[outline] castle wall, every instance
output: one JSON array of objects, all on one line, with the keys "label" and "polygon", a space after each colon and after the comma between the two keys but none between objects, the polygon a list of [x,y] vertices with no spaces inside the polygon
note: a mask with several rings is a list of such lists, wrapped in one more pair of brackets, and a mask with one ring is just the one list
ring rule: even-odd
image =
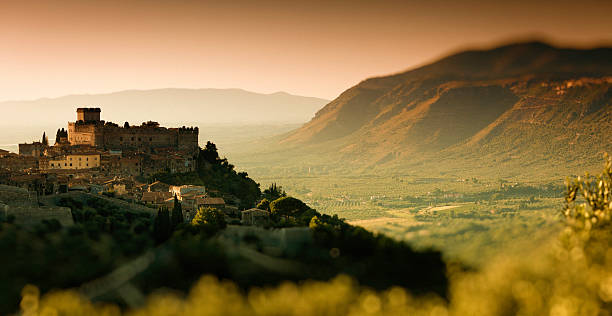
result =
[{"label": "castle wall", "polygon": [[101,125],[97,124],[70,123],[68,125],[68,139],[71,145],[87,145],[97,147],[103,145],[103,134],[101,130]]},{"label": "castle wall", "polygon": [[80,108],[77,111],[79,121],[68,123],[68,140],[71,145],[86,145],[106,150],[134,150],[146,152],[150,152],[154,149],[164,148],[186,152],[192,154],[196,154],[198,149],[198,136],[199,132],[198,128],[166,128],[160,127],[156,122],[148,122],[140,126],[120,127],[115,124],[99,121],[100,109],[96,108],[94,109]]},{"label": "castle wall", "polygon": [[104,147],[111,149],[137,149],[145,151],[155,148],[163,148],[167,147],[172,148],[177,148],[177,133],[165,128],[137,127],[124,128],[118,127],[105,127],[103,139]]},{"label": "castle wall", "polygon": [[199,132],[197,129],[191,130],[185,130],[179,129],[178,134],[178,139],[177,144],[178,150],[191,153],[197,153],[199,146],[199,139],[198,141]]},{"label": "castle wall", "polygon": [[87,145],[104,149],[137,150],[147,152],[157,148],[168,148],[191,153],[196,153],[198,148],[198,131],[193,129],[170,129],[158,127],[134,127],[126,128],[106,125],[94,124],[89,124],[69,123],[68,127],[69,141],[71,145]]}]

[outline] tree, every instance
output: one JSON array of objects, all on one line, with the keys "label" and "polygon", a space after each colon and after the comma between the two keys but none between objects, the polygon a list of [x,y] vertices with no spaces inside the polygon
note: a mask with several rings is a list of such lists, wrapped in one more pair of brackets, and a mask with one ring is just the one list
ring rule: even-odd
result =
[{"label": "tree", "polygon": [[42,140],[42,144],[45,146],[48,146],[48,139],[45,132],[43,132]]},{"label": "tree", "polygon": [[203,160],[212,164],[217,164],[219,160],[219,156],[217,148],[215,144],[209,141],[208,141],[204,149],[201,149],[199,154],[199,158],[203,159]]},{"label": "tree", "polygon": [[300,215],[304,212],[310,209],[307,205],[300,200],[292,197],[282,197],[270,203],[270,210],[272,214],[287,217],[291,216],[296,217]]},{"label": "tree", "polygon": [[265,210],[270,210],[270,201],[268,199],[264,198],[257,206],[258,209]]},{"label": "tree", "polygon": [[171,233],[171,225],[169,213],[168,209],[165,207],[163,207],[158,210],[158,213],[155,219],[154,226],[154,237],[157,243],[159,244],[165,241],[170,237]]},{"label": "tree", "polygon": [[130,128],[130,126],[129,122],[126,121],[124,124],[124,128],[127,128],[125,129]]},{"label": "tree", "polygon": [[174,197],[174,204],[171,216],[172,222],[172,227],[173,229],[184,222],[184,219],[182,211],[182,206],[180,202],[178,200],[176,194]]},{"label": "tree", "polygon": [[221,211],[213,208],[207,207],[201,207],[197,212],[191,223],[193,225],[201,225],[205,224],[217,227],[222,229],[227,226],[225,219],[225,214]]},{"label": "tree", "polygon": [[278,199],[282,197],[286,197],[287,196],[286,192],[282,189],[282,187],[277,185],[276,183],[272,183],[269,188],[264,190],[263,193],[264,198],[268,199],[269,201],[273,201]]}]

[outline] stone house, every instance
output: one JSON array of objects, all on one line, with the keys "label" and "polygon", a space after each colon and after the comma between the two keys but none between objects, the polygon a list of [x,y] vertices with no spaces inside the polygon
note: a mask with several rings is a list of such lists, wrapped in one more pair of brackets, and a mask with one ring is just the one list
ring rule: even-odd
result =
[{"label": "stone house", "polygon": [[88,169],[99,168],[101,164],[100,154],[96,153],[80,153],[78,154],[71,154],[59,157],[54,158],[42,159],[40,161],[40,169],[45,170],[52,170],[75,169]]},{"label": "stone house", "polygon": [[241,214],[241,223],[244,225],[260,226],[264,226],[269,223],[270,213],[267,211],[255,208],[250,209],[242,211]]},{"label": "stone house", "polygon": [[176,195],[178,199],[182,201],[184,196],[188,194],[197,195],[202,195],[206,194],[206,191],[204,186],[187,185],[182,185],[180,186],[170,186],[169,189],[173,196]]}]

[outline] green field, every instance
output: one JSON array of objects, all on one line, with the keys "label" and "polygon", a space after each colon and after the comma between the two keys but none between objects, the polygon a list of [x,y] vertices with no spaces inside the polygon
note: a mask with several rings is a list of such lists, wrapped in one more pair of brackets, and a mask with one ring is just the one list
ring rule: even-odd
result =
[{"label": "green field", "polygon": [[386,176],[365,175],[353,176],[342,175],[282,176],[255,176],[264,187],[273,182],[281,184],[288,194],[299,198],[322,213],[335,214],[355,225],[399,239],[405,240],[418,248],[433,248],[442,250],[446,257],[477,266],[502,253],[518,253],[531,250],[532,246],[557,236],[561,228],[559,210],[562,205],[562,183],[513,182],[499,179],[442,177],[424,178],[408,175]]}]

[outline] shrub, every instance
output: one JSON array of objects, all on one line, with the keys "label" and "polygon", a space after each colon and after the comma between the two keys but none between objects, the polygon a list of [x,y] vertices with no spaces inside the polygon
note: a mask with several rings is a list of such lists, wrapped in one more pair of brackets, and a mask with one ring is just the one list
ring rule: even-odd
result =
[{"label": "shrub", "polygon": [[300,200],[292,197],[282,197],[270,203],[270,210],[272,214],[287,217],[292,216],[296,217],[300,215],[304,212],[310,209],[307,205]]},{"label": "shrub", "polygon": [[217,227],[221,229],[225,228],[227,225],[225,219],[225,214],[221,211],[210,207],[204,208],[203,207],[198,210],[191,223],[191,224],[196,226],[205,224],[210,225]]},{"label": "shrub", "polygon": [[592,178],[587,172],[584,178],[578,177],[573,180],[566,180],[565,204],[562,212],[569,223],[575,227],[587,230],[587,231],[594,227],[603,226],[610,224],[612,204],[612,160],[606,153],[605,158],[606,162],[602,174]]}]

